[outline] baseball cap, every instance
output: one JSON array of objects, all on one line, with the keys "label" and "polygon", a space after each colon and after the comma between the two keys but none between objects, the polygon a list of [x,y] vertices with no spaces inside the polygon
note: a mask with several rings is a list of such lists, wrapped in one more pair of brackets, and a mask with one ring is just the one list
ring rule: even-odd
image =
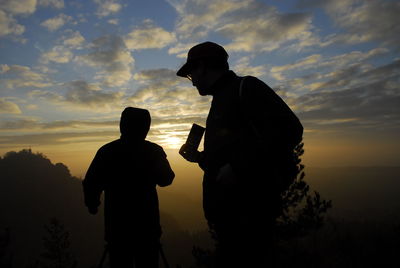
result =
[{"label": "baseball cap", "polygon": [[229,57],[227,53],[223,47],[213,42],[207,41],[208,42],[201,43],[191,48],[188,52],[187,60],[185,64],[177,71],[177,76],[186,77],[190,72],[194,62],[200,59],[210,59],[227,61],[228,57]]}]

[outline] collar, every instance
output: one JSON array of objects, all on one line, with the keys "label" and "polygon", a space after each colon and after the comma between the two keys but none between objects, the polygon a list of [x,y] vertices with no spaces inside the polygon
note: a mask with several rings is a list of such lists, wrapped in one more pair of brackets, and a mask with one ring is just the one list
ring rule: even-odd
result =
[{"label": "collar", "polygon": [[234,78],[238,76],[232,71],[230,70],[220,76],[210,88],[211,95],[213,95],[218,92],[220,88],[222,88],[226,87],[226,85]]},{"label": "collar", "polygon": [[144,139],[141,139],[139,138],[126,135],[122,135],[121,134],[120,139],[123,143],[130,144],[136,144],[143,143],[144,141]]}]

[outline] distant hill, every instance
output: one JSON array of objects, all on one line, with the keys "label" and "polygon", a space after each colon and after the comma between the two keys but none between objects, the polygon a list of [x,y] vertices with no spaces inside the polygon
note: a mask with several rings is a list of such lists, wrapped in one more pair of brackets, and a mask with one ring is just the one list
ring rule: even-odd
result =
[{"label": "distant hill", "polygon": [[[10,152],[0,159],[0,231],[9,228],[11,236],[11,247],[14,257],[14,267],[25,267],[33,262],[42,252],[42,239],[44,232],[44,225],[49,223],[50,218],[57,217],[65,226],[66,230],[70,232],[71,248],[72,252],[78,261],[78,267],[90,267],[97,264],[101,256],[104,244],[103,239],[103,213],[101,208],[99,214],[95,216],[89,215],[83,203],[81,180],[72,176],[66,166],[61,163],[54,164],[41,153],[33,153],[29,150],[23,150],[19,152]],[[191,249],[195,240],[199,243],[207,243],[197,235],[186,232],[170,214],[161,211],[161,216],[164,233],[163,240],[165,251],[172,264],[177,261],[187,265],[194,261],[191,255]],[[164,200],[172,200],[169,205],[184,204],[182,212],[190,211],[190,199],[178,195],[171,198],[172,193],[164,192],[160,198]]]},{"label": "distant hill", "polygon": [[44,225],[49,223],[50,218],[55,217],[61,221],[70,232],[73,253],[85,265],[97,259],[102,249],[102,223],[100,219],[101,215],[94,217],[89,216],[83,204],[81,181],[71,176],[67,167],[60,163],[54,164],[42,154],[35,154],[28,150],[23,150],[19,152],[8,152],[0,161],[0,170],[1,174],[0,185],[0,205],[1,217],[0,228],[9,227],[11,235],[11,243],[13,251],[15,267],[25,267],[33,262],[42,253],[42,237],[44,233]]},{"label": "distant hill", "polygon": [[321,168],[306,168],[306,180],[309,184],[312,190],[318,190],[324,198],[333,200],[333,208],[330,214],[336,218],[351,220],[361,220],[392,221],[396,219],[400,222],[400,167],[343,167]]}]

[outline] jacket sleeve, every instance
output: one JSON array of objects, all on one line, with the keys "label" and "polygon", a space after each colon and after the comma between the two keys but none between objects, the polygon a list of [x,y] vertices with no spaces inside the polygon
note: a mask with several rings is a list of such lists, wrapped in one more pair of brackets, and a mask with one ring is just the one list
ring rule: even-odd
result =
[{"label": "jacket sleeve", "polygon": [[162,148],[163,147],[157,146],[156,153],[155,165],[153,171],[155,173],[154,176],[156,179],[156,184],[162,187],[168,186],[172,183],[175,176],[175,175],[170,165],[166,154]]},{"label": "jacket sleeve", "polygon": [[85,204],[88,208],[97,208],[100,204],[100,198],[103,191],[105,187],[105,180],[104,176],[105,174],[103,170],[104,164],[104,156],[102,153],[101,148],[96,154],[89,167],[84,179],[82,183],[83,185],[84,200]]}]

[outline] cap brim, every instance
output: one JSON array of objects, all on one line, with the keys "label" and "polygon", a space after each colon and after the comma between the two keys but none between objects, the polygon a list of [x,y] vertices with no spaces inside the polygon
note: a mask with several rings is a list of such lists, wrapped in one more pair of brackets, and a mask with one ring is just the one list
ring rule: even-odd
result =
[{"label": "cap brim", "polygon": [[190,73],[190,69],[191,65],[190,62],[186,62],[177,72],[177,76],[184,77],[188,77],[186,76]]}]

